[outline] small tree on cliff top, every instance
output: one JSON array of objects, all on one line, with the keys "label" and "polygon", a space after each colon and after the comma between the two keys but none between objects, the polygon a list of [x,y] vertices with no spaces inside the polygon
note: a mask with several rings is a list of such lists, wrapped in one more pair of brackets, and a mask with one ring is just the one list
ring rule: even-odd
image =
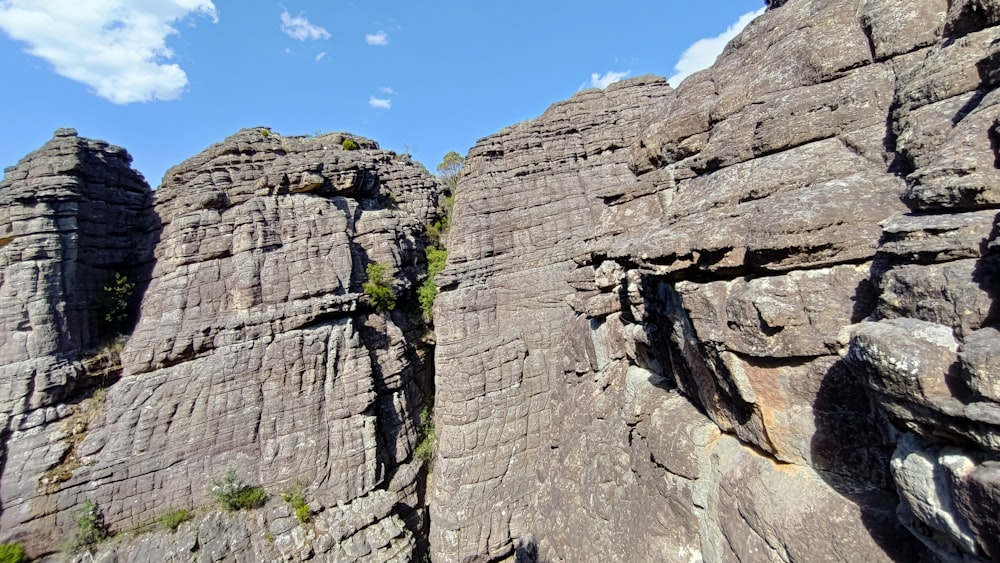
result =
[{"label": "small tree on cliff top", "polygon": [[457,186],[458,179],[465,159],[455,151],[451,151],[444,156],[442,161],[437,167],[437,171],[441,180],[443,181],[450,192],[453,194]]}]

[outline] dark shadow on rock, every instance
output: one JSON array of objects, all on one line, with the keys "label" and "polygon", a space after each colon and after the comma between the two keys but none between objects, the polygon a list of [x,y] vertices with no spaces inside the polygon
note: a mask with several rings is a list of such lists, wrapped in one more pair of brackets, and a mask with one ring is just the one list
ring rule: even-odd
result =
[{"label": "dark shadow on rock", "polygon": [[[121,376],[121,366],[117,354],[123,340],[129,338],[138,321],[142,302],[150,284],[155,263],[155,249],[162,235],[163,221],[154,208],[155,194],[140,174],[130,168],[120,170],[119,185],[105,184],[110,180],[91,170],[101,171],[105,163],[88,153],[82,153],[83,162],[79,171],[81,181],[77,237],[78,257],[74,266],[77,272],[78,287],[68,289],[67,299],[83,299],[77,311],[83,318],[69,324],[81,328],[80,333],[71,337],[79,347],[71,355],[85,364],[84,375],[68,385],[63,399],[76,402],[91,396],[96,388],[110,386]],[[95,362],[101,372],[98,378],[90,371]],[[128,289],[114,296],[114,290]],[[112,307],[118,307],[116,315],[112,316]]]},{"label": "dark shadow on rock", "polygon": [[[489,563],[498,563],[502,562],[507,563],[547,563],[547,560],[540,556],[538,546],[533,539],[518,539],[514,545],[513,552],[493,560]],[[581,541],[587,541],[587,538],[581,538]]]},{"label": "dark shadow on rock", "polygon": [[813,406],[815,431],[811,443],[811,455],[818,474],[838,493],[858,506],[863,524],[872,538],[893,561],[902,562],[920,560],[919,544],[897,519],[896,510],[899,500],[894,490],[889,464],[894,447],[889,433],[884,430],[887,424],[870,396],[865,379],[865,374],[843,361],[838,361],[825,374]]},{"label": "dark shadow on rock", "polygon": [[991,148],[994,154],[994,168],[1000,168],[1000,119],[996,119],[988,131],[988,136]]},{"label": "dark shadow on rock", "polygon": [[[428,465],[423,462],[412,476],[414,458],[412,449],[418,444],[413,443],[406,459],[398,460],[397,446],[404,435],[422,426],[421,410],[433,408],[434,386],[433,346],[422,342],[421,335],[425,328],[419,308],[413,307],[416,303],[415,290],[419,276],[426,271],[423,247],[409,238],[401,237],[394,241],[402,261],[396,278],[404,278],[403,287],[410,289],[397,294],[397,307],[382,314],[363,302],[353,317],[370,360],[376,397],[374,406],[377,423],[377,471],[387,484],[399,478],[404,489],[412,487],[416,502],[397,502],[392,508],[415,538],[414,560],[429,560],[430,548],[429,542],[430,514],[427,504]],[[354,233],[364,211],[375,211],[395,206],[388,197],[377,195],[359,199],[354,212],[345,197],[328,197],[347,217],[349,233]],[[353,268],[347,292],[361,292],[363,283],[367,280],[366,267],[373,262],[364,246],[358,243],[352,235],[350,241]],[[386,328],[389,318],[402,332],[403,355],[401,359],[402,371],[387,374],[379,357],[392,352],[393,342]],[[396,406],[400,403],[405,405],[401,412]],[[418,430],[416,440],[423,436]]]},{"label": "dark shadow on rock", "polygon": [[[996,8],[988,2],[964,2],[961,11],[947,23],[943,31],[943,35],[945,39],[945,45],[949,45],[961,37],[987,28],[997,23],[998,16]],[[949,7],[959,0],[948,0]]]},{"label": "dark shadow on rock", "polygon": [[648,317],[653,321],[643,324],[650,349],[658,352],[664,375],[662,387],[668,390],[676,389],[712,420],[719,422],[716,418],[722,412],[736,425],[745,425],[754,415],[753,406],[745,401],[736,389],[726,386],[729,381],[722,381],[714,375],[713,368],[718,369],[722,364],[716,351],[708,348],[698,336],[679,295],[670,280],[644,275],[642,279],[644,302]]},{"label": "dark shadow on rock", "polygon": [[1000,303],[998,299],[1000,295],[1000,246],[990,249],[990,242],[997,244],[1000,240],[1000,212],[994,218],[993,228],[989,237],[981,246],[982,257],[976,263],[972,274],[973,281],[990,297],[991,305],[983,325],[993,325],[1000,324]]},{"label": "dark shadow on rock", "polygon": [[537,546],[533,540],[518,540],[518,541],[514,554],[514,559],[515,563],[546,563],[544,559],[540,558]]},{"label": "dark shadow on rock", "polygon": [[[815,430],[811,440],[811,455],[813,466],[828,485],[859,507],[862,523],[874,541],[896,562],[920,561],[918,543],[901,524],[895,514],[899,501],[895,492],[889,465],[895,446],[889,426],[869,389],[866,372],[843,360],[838,360],[824,374],[812,406]],[[874,310],[877,298],[875,282],[878,273],[873,265],[873,273],[856,288],[852,322],[859,322],[869,317]]]}]

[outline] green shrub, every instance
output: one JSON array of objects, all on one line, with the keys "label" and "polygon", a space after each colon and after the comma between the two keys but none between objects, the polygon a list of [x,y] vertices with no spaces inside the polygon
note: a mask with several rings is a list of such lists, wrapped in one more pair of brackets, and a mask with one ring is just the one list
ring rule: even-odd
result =
[{"label": "green shrub", "polygon": [[4,543],[0,545],[0,563],[28,563],[30,559],[21,545],[17,543]]},{"label": "green shrub", "polygon": [[310,508],[307,504],[295,507],[295,513],[298,520],[302,523],[308,523],[311,519],[311,512]]},{"label": "green shrub", "polygon": [[431,246],[426,249],[425,253],[427,261],[427,278],[418,289],[418,298],[423,316],[426,322],[431,322],[433,319],[433,307],[438,291],[435,282],[436,276],[444,270],[447,258],[447,251]]},{"label": "green shrub", "polygon": [[234,470],[230,470],[222,479],[214,481],[211,490],[213,497],[222,508],[228,511],[234,511],[261,507],[266,502],[266,493],[262,487],[247,485],[237,476]]},{"label": "green shrub", "polygon": [[71,551],[90,548],[108,537],[108,531],[103,518],[103,514],[95,503],[88,499],[79,505],[73,512],[73,517],[76,528],[66,547]]},{"label": "green shrub", "polygon": [[270,131],[267,129],[260,129],[259,131],[260,135],[264,138],[268,138],[270,135]]},{"label": "green shrub", "polygon": [[427,261],[427,272],[429,278],[434,278],[444,270],[448,254],[446,250],[433,247],[429,247],[425,250],[425,254]]},{"label": "green shrub", "polygon": [[302,523],[308,523],[311,519],[311,511],[305,499],[302,485],[297,483],[293,488],[285,492],[282,496],[283,500],[289,504],[294,509],[297,519]]},{"label": "green shrub", "polygon": [[425,462],[431,461],[434,455],[437,441],[432,413],[429,408],[425,406],[421,413],[421,430],[422,438],[414,450],[414,457]]},{"label": "green shrub", "polygon": [[176,509],[159,517],[156,521],[159,527],[165,531],[174,532],[179,526],[183,522],[193,519],[193,514],[190,510],[184,509]]},{"label": "green shrub", "polygon": [[342,147],[346,150],[352,151],[359,149],[359,145],[352,139],[344,139],[342,143]]},{"label": "green shrub", "polygon": [[418,299],[423,318],[425,322],[430,323],[433,321],[433,308],[438,292],[437,288],[432,278],[428,278],[418,287]]},{"label": "green shrub", "polygon": [[436,221],[432,223],[425,225],[425,230],[429,241],[432,246],[439,246],[441,243],[441,238],[442,234],[440,221]]},{"label": "green shrub", "polygon": [[396,305],[396,296],[392,287],[392,278],[389,268],[385,264],[371,263],[366,268],[367,280],[363,283],[362,288],[365,295],[368,296],[372,304],[378,312],[383,313],[393,310]]},{"label": "green shrub", "polygon": [[127,275],[116,271],[112,282],[104,286],[103,311],[102,319],[108,329],[112,332],[117,332],[122,330],[128,317],[130,303],[136,284],[130,281]]},{"label": "green shrub", "polygon": [[446,225],[453,210],[455,198],[454,195],[447,195],[444,199],[441,205],[441,211],[444,216],[444,220]]}]

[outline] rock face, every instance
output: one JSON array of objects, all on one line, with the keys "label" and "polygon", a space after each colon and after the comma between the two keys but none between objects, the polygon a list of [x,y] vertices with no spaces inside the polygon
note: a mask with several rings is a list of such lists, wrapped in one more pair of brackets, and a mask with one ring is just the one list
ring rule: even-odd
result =
[{"label": "rock face", "polygon": [[998,154],[997,91],[1000,7],[989,1],[790,0],[775,3],[728,46],[713,68],[691,76],[675,90],[649,77],[579,94],[534,119],[482,140],[470,151],[456,201],[448,267],[438,279],[436,418],[440,442],[432,496],[431,552],[440,561],[487,561],[520,552],[546,560],[914,561],[930,552],[948,561],[997,559],[998,398],[996,285]]},{"label": "rock face", "polygon": [[[203,556],[259,560],[322,558],[409,561],[424,518],[418,477],[422,466],[410,456],[416,443],[428,352],[421,320],[404,304],[425,273],[422,237],[425,223],[436,219],[439,185],[423,168],[364,139],[338,134],[309,138],[284,137],[265,129],[244,130],[171,170],[155,196],[143,185],[140,212],[156,211],[144,225],[153,236],[143,263],[150,264],[137,304],[137,319],[117,351],[121,380],[76,406],[63,405],[56,396],[9,413],[2,489],[4,538],[21,540],[34,553],[50,552],[73,529],[74,510],[88,500],[96,504],[110,530],[122,531],[144,526],[175,509],[193,509],[198,517],[174,534],[154,534],[112,548],[122,560],[161,561],[169,554],[185,559]],[[262,486],[272,500],[257,514],[221,514],[212,509],[212,483],[232,471],[242,483]],[[50,196],[33,188],[31,172],[54,148],[70,144],[115,155],[110,149],[62,134],[7,175],[2,196],[30,191],[37,200],[48,201]],[[385,314],[376,312],[360,289],[369,263],[388,265],[402,306]],[[6,259],[22,237],[18,221],[12,221],[15,239],[7,245],[0,287],[26,288],[26,282],[13,277],[24,260]],[[296,486],[301,488],[315,517],[302,527],[280,495]],[[33,288],[44,305],[61,295],[37,284]],[[15,355],[6,354],[4,369],[26,372]],[[46,353],[79,352],[80,344]],[[12,328],[4,338],[13,345],[18,333]],[[3,318],[15,316],[5,299]],[[345,138],[355,142],[357,150],[344,149]]]},{"label": "rock face", "polygon": [[[714,66],[672,88],[661,78],[643,77],[580,93],[533,119],[481,140],[469,153],[458,191],[431,339],[416,308],[415,288],[426,276],[424,227],[438,219],[439,184],[423,168],[366,140],[344,134],[288,138],[263,128],[244,130],[170,170],[155,196],[121,149],[65,131],[4,174],[0,197],[0,541],[17,541],[44,558],[76,530],[80,508],[90,506],[121,540],[95,548],[100,561],[410,561],[421,551],[426,531],[434,561],[994,561],[1000,559],[1000,311],[997,306],[1000,220],[1000,2],[989,0],[769,0],[767,11],[731,42]],[[425,498],[423,463],[414,457],[434,342],[436,459]],[[263,488],[268,500],[254,511],[223,512],[211,498],[223,477]],[[370,263],[386,264],[400,307],[380,312],[361,288]],[[148,531],[158,519],[183,508],[194,513],[173,531]],[[300,490],[312,514],[304,524],[282,494]]]},{"label": "rock face", "polygon": [[119,374],[97,350],[115,328],[107,320],[110,305],[105,287],[114,287],[116,274],[141,287],[148,278],[157,223],[152,194],[144,179],[130,167],[131,157],[122,149],[102,142],[80,139],[72,129],[59,130],[51,141],[7,171],[0,185],[0,420],[0,470],[0,528],[4,537],[24,538],[27,545],[51,547],[52,520],[36,520],[40,515],[56,513],[55,499],[43,492],[57,490],[79,464],[76,447],[90,417],[82,400],[95,386],[111,384]]},{"label": "rock face", "polygon": [[81,373],[73,360],[100,342],[110,327],[105,326],[105,286],[113,284],[115,273],[129,276],[135,282],[148,274],[157,222],[152,210],[152,193],[143,178],[130,167],[131,158],[125,150],[102,142],[80,139],[72,129],[62,129],[44,146],[21,161],[18,166],[7,169],[0,185],[0,318],[0,411],[11,417],[54,404],[73,392]]}]

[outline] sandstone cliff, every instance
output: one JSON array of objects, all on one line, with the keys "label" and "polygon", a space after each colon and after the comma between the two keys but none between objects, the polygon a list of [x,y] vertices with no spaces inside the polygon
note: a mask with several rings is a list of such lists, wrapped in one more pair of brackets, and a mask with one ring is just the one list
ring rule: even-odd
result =
[{"label": "sandstone cliff", "polygon": [[[361,292],[366,263],[390,265],[396,292],[404,296],[424,277],[422,231],[437,215],[437,180],[406,157],[379,150],[374,142],[338,133],[309,138],[284,137],[265,129],[244,130],[171,170],[154,196],[121,149],[82,140],[67,130],[8,172],[0,193],[4,197],[0,278],[3,300],[4,440],[0,519],[4,538],[22,541],[35,555],[51,552],[74,530],[74,509],[93,502],[111,532],[141,529],[173,509],[192,509],[197,516],[174,533],[150,533],[106,548],[112,556],[131,561],[199,558],[253,560],[312,557],[410,560],[424,517],[418,479],[422,463],[412,460],[428,359],[420,318],[404,307],[378,314]],[[135,324],[118,346],[104,347],[102,363],[94,363],[92,349],[107,339],[93,329],[111,273],[127,273],[135,282]],[[257,513],[222,513],[212,507],[211,484],[231,470],[244,483],[262,486],[272,499]],[[300,486],[314,514],[309,525],[300,525],[280,493]],[[101,388],[92,395],[73,391],[75,387]]]},{"label": "sandstone cliff", "polygon": [[[416,311],[414,289],[425,277],[425,226],[437,219],[442,186],[420,166],[357,136],[286,137],[265,128],[244,130],[170,170],[155,193],[132,168],[126,151],[64,130],[4,174],[0,194],[0,541],[20,541],[35,555],[51,557],[90,502],[117,539],[93,549],[102,561],[413,560],[428,535],[434,561],[983,561],[1000,559],[1000,314],[997,305],[1000,162],[1000,4],[991,0],[770,0],[767,11],[730,44],[714,66],[673,87],[652,76],[578,93],[539,116],[482,140],[470,151],[459,185],[432,337]],[[231,472],[241,482],[261,486],[270,498],[254,511],[225,512],[212,502],[212,482]],[[423,463],[414,457],[422,409],[433,389],[439,446],[425,496]],[[380,313],[361,289],[368,263],[388,264],[400,307]],[[313,519],[304,525],[281,495],[299,487]],[[179,508],[194,514],[173,533],[149,524]]]},{"label": "sandstone cliff", "polygon": [[675,90],[649,77],[580,93],[538,117],[482,140],[470,152],[458,191],[448,269],[437,279],[444,290],[437,308],[437,420],[440,442],[432,494],[431,542],[436,561],[466,561],[535,554],[542,560],[888,561],[997,559],[998,468],[997,406],[996,210],[1000,188],[996,81],[1000,4],[977,0],[791,0],[775,3],[730,44],[713,68],[690,77]]}]

